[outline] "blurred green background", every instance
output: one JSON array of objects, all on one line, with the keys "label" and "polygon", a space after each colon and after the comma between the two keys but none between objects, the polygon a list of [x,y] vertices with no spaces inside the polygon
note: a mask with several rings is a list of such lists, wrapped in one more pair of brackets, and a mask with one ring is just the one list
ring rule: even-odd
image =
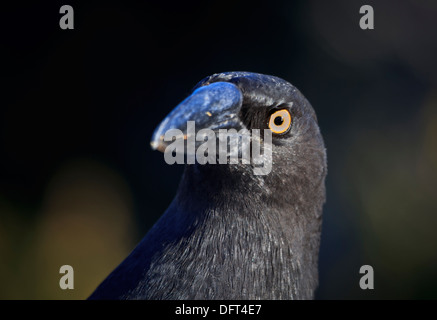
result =
[{"label": "blurred green background", "polygon": [[[282,77],[300,89],[316,109],[328,152],[327,202],[324,208],[324,220],[320,258],[320,283],[317,299],[437,299],[437,55],[437,2],[422,0],[377,1],[335,0],[240,2],[229,1],[144,3],[113,0],[89,3],[69,2],[75,13],[75,30],[60,30],[59,25],[61,1],[2,5],[0,12],[1,51],[0,156],[0,299],[84,299],[127,255],[164,211],[175,193],[183,167],[166,165],[161,154],[150,150],[149,143],[153,130],[170,110],[185,98],[196,82],[213,73],[239,70],[265,73]],[[375,290],[359,289],[359,268],[366,263],[374,267]],[[59,269],[64,263],[74,267],[75,290],[61,290]],[[374,6],[375,30],[361,30],[359,8],[365,4]]]}]

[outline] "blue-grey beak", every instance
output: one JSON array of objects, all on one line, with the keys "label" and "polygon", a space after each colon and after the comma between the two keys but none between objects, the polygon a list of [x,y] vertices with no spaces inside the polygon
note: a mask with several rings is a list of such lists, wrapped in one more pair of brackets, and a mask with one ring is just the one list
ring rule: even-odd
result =
[{"label": "blue-grey beak", "polygon": [[234,129],[239,130],[244,127],[239,118],[238,114],[242,105],[243,97],[241,91],[234,84],[226,82],[217,82],[196,89],[193,93],[176,107],[161,123],[154,132],[151,142],[151,147],[156,150],[163,152],[171,141],[164,141],[165,133],[175,129],[182,133],[180,137],[175,137],[187,140],[188,136],[187,129],[187,125],[188,121],[194,121],[195,125],[195,133],[202,129],[210,129],[216,132],[220,129]]}]

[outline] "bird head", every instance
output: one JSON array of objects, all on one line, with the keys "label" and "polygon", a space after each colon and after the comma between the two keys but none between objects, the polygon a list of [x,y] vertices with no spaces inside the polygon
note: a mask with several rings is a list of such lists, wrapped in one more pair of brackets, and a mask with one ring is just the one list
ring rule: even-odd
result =
[{"label": "bird head", "polygon": [[[152,148],[170,154],[178,154],[189,164],[194,164],[197,171],[221,172],[235,179],[249,177],[259,187],[272,192],[276,189],[287,188],[292,184],[301,189],[305,186],[309,188],[323,184],[326,173],[326,154],[316,115],[311,105],[298,89],[286,81],[277,77],[249,72],[227,72],[212,75],[199,82],[188,97],[175,108],[161,123],[154,132],[151,142]],[[229,130],[240,144],[230,144],[231,139],[226,138],[225,161],[219,162],[219,156],[223,155],[218,148],[221,130]],[[214,142],[208,152],[218,151],[209,156],[207,163],[200,164],[194,160],[207,136],[207,141]],[[247,149],[253,152],[255,143],[260,148],[259,156],[256,160],[252,152],[244,153],[244,141],[248,141]],[[170,148],[176,141],[181,142],[182,148]],[[238,160],[232,162],[230,155],[238,155]],[[249,154],[249,159],[241,156]],[[201,149],[202,156],[205,150]]]},{"label": "bird head", "polygon": [[[96,291],[91,298],[175,299],[310,299],[317,285],[317,259],[320,239],[322,206],[325,198],[326,153],[314,110],[302,94],[291,84],[277,77],[247,72],[228,72],[209,76],[198,83],[190,95],[173,110],[156,129],[151,140],[152,148],[162,151],[167,162],[186,162],[184,174],[175,197],[165,212],[132,253],[107,279]],[[266,170],[256,170],[261,163]],[[223,140],[222,130],[229,132]]]}]

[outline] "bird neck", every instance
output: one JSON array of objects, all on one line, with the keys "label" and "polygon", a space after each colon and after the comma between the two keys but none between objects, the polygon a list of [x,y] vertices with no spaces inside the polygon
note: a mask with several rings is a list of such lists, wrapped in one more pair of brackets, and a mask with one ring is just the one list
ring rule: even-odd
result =
[{"label": "bird neck", "polygon": [[[276,194],[252,175],[245,174],[240,170],[234,171],[227,166],[217,166],[212,167],[191,165],[186,167],[175,202],[180,211],[187,215],[182,223],[186,229],[199,230],[209,234],[197,235],[195,230],[193,234],[203,239],[221,239],[220,245],[223,251],[238,260],[242,270],[253,277],[253,272],[266,272],[275,286],[283,288],[275,292],[259,292],[266,298],[311,298],[317,285],[317,262],[320,237],[321,220],[314,207],[306,206],[301,197],[294,196],[293,190],[282,190],[281,195]],[[244,252],[234,252],[239,249],[244,248]],[[199,229],[198,226],[213,226]],[[229,261],[223,263],[234,263]],[[255,297],[244,297],[250,299]]]}]

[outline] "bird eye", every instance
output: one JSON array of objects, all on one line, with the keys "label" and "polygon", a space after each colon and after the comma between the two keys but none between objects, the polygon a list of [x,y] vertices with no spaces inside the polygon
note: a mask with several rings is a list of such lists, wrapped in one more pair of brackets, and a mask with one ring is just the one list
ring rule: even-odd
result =
[{"label": "bird eye", "polygon": [[282,134],[288,131],[291,126],[292,120],[292,118],[290,112],[286,109],[281,109],[271,114],[270,117],[268,125],[272,132],[276,134]]}]

